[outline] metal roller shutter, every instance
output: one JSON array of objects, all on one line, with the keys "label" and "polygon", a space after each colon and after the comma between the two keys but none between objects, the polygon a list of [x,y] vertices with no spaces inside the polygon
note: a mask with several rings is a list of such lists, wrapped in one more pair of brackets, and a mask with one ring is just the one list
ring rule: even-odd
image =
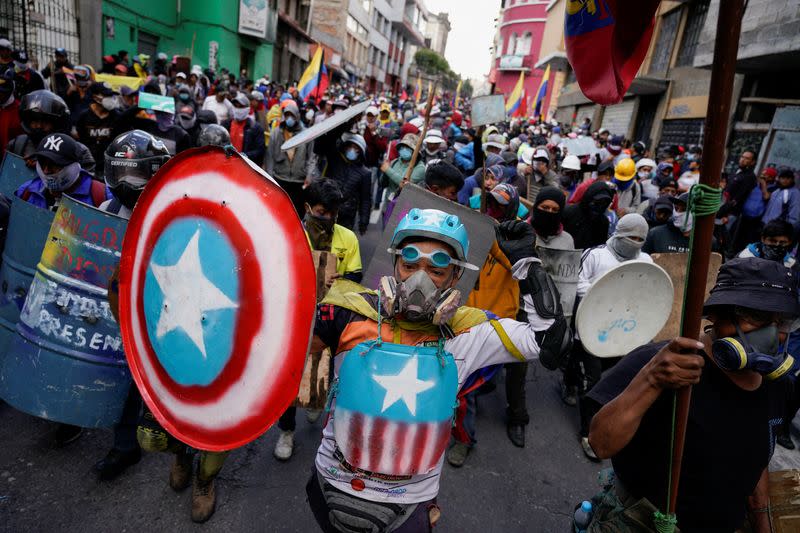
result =
[{"label": "metal roller shutter", "polygon": [[620,135],[627,136],[633,118],[633,114],[635,107],[635,97],[618,104],[605,107],[600,128],[606,128],[610,131],[611,135]]}]

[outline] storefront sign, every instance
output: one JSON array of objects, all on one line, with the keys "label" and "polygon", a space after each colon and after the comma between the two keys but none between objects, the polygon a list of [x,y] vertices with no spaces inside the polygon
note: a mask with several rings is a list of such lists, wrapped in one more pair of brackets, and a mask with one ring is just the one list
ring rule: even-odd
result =
[{"label": "storefront sign", "polygon": [[268,14],[268,4],[266,0],[240,0],[238,29],[239,33],[255,36],[256,37],[265,38],[267,30]]}]

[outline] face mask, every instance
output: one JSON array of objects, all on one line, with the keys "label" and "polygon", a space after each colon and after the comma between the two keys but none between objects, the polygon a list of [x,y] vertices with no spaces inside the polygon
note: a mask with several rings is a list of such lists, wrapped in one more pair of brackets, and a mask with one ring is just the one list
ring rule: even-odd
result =
[{"label": "face mask", "polygon": [[248,117],[249,113],[249,108],[234,108],[233,111],[233,118],[237,121],[243,121]]},{"label": "face mask", "polygon": [[775,380],[787,374],[791,369],[794,363],[794,359],[788,352],[788,338],[782,349],[779,343],[778,328],[773,324],[745,334],[741,330],[737,322],[736,326],[737,336],[714,340],[712,347],[712,356],[721,369],[728,371],[752,370],[762,375],[769,380]]},{"label": "face mask", "polygon": [[296,125],[296,121],[297,120],[292,117],[287,117],[284,122],[287,127],[287,128],[292,129]]},{"label": "face mask", "polygon": [[596,218],[603,215],[607,209],[610,204],[610,201],[604,199],[599,201],[597,200],[590,202],[589,207],[589,211],[592,217]]},{"label": "face mask", "polygon": [[386,276],[381,279],[381,299],[383,307],[390,316],[401,315],[410,322],[422,322],[429,321],[437,325],[445,324],[451,319],[460,304],[461,296],[457,289],[447,289],[443,291],[438,289],[426,272],[421,270],[416,272],[404,281],[398,283],[394,277]]},{"label": "face mask", "polygon": [[403,147],[398,149],[398,154],[401,160],[405,161],[409,161],[411,158],[413,154],[413,150],[410,150],[412,149],[405,147]]},{"label": "face mask", "polygon": [[77,81],[77,83],[78,87],[82,88],[86,88],[89,86],[91,82],[87,80],[88,81]]},{"label": "face mask", "polygon": [[58,172],[51,174],[45,174],[37,160],[36,169],[38,175],[43,181],[48,190],[55,193],[66,191],[76,182],[79,177],[81,169],[79,161],[72,163],[64,167]]},{"label": "face mask", "polygon": [[167,113],[156,113],[156,120],[157,126],[160,131],[165,132],[171,128],[174,124],[174,115]]},{"label": "face mask", "polygon": [[636,258],[644,244],[644,242],[638,242],[628,237],[612,236],[607,242],[607,246],[612,252],[618,260],[623,261],[631,260]]},{"label": "face mask", "polygon": [[426,146],[425,150],[428,155],[436,155],[439,151],[438,147],[431,149],[430,148]]},{"label": "face mask", "polygon": [[107,111],[111,111],[117,108],[117,99],[111,95],[110,97],[104,97],[101,102],[102,107]]},{"label": "face mask", "polygon": [[670,218],[671,223],[677,228],[684,232],[691,232],[693,227],[693,214],[691,213],[674,211]]},{"label": "face mask", "polygon": [[179,99],[184,102],[188,102],[190,99],[190,95],[187,93],[180,93],[179,95]]},{"label": "face mask", "polygon": [[541,210],[537,208],[533,210],[533,215],[531,221],[532,226],[538,235],[545,237],[553,236],[557,233],[561,223],[561,212],[555,213]]},{"label": "face mask", "polygon": [[352,162],[357,160],[358,158],[358,152],[355,148],[350,148],[345,151],[345,156],[348,160]]},{"label": "face mask", "polygon": [[771,245],[761,244],[762,253],[763,259],[779,262],[783,262],[788,252],[788,247],[783,245]]},{"label": "face mask", "polygon": [[637,174],[639,178],[643,180],[646,179],[650,178],[651,174],[650,172],[644,171],[639,171]]},{"label": "face mask", "polygon": [[197,121],[197,116],[194,114],[180,114],[177,118],[179,125],[186,130],[188,130],[194,127]]},{"label": "face mask", "polygon": [[121,182],[113,187],[109,187],[116,198],[127,208],[132,210],[135,206],[143,190],[143,187],[132,187],[129,183]]}]

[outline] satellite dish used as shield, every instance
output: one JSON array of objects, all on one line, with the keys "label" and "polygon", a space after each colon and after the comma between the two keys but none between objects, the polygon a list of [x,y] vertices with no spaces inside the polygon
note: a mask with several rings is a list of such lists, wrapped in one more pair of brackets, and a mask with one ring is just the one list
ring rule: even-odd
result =
[{"label": "satellite dish used as shield", "polygon": [[367,108],[371,105],[371,101],[367,100],[341,111],[319,123],[309,128],[303,130],[281,145],[281,150],[286,151],[309,142],[329,132],[346,123],[357,116],[365,112]]},{"label": "satellite dish used as shield", "polygon": [[652,263],[634,261],[624,263],[605,273],[591,286],[579,305],[576,315],[576,328],[583,346],[589,353],[602,358],[623,356],[635,348],[651,341],[664,326],[670,315],[674,296],[672,280],[664,269]]}]

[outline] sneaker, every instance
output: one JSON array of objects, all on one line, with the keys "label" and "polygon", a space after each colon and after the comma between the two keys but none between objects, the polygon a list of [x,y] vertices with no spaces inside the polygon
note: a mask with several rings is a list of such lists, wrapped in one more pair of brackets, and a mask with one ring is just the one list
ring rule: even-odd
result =
[{"label": "sneaker", "polygon": [[317,422],[321,416],[323,410],[313,409],[315,410],[308,409],[305,411],[307,423],[313,424]]},{"label": "sneaker", "polygon": [[82,427],[66,424],[59,423],[54,433],[52,441],[52,446],[57,449],[62,448],[75,441],[82,435],[83,429]]},{"label": "sneaker", "polygon": [[113,447],[108,453],[106,457],[96,463],[94,467],[100,481],[109,481],[117,477],[121,474],[129,467],[139,462],[141,458],[141,450],[137,448],[131,451],[121,451]]},{"label": "sneaker", "polygon": [[592,448],[587,437],[582,437],[580,442],[584,453],[587,458],[594,462],[601,462],[601,461],[596,454]]},{"label": "sneaker", "polygon": [[463,466],[468,455],[471,449],[467,444],[459,442],[455,442],[447,452],[446,457],[449,464],[454,467],[458,468]]},{"label": "sneaker", "polygon": [[294,442],[293,431],[281,431],[274,450],[274,456],[281,461],[286,461],[290,459],[292,455]]},{"label": "sneaker", "polygon": [[573,407],[577,405],[577,387],[573,386],[566,386],[562,380],[561,385],[561,397],[563,402],[567,405]]},{"label": "sneaker", "polygon": [[197,475],[194,480],[194,484],[192,494],[191,518],[193,522],[200,523],[206,522],[214,513],[216,500],[215,493],[214,479],[206,481],[201,480]]},{"label": "sneaker", "polygon": [[795,445],[789,435],[783,432],[779,432],[776,439],[778,444],[784,448],[790,450],[795,450]]},{"label": "sneaker", "polygon": [[191,484],[194,455],[187,452],[176,453],[173,464],[170,470],[169,485],[174,491],[179,492],[187,488]]}]

